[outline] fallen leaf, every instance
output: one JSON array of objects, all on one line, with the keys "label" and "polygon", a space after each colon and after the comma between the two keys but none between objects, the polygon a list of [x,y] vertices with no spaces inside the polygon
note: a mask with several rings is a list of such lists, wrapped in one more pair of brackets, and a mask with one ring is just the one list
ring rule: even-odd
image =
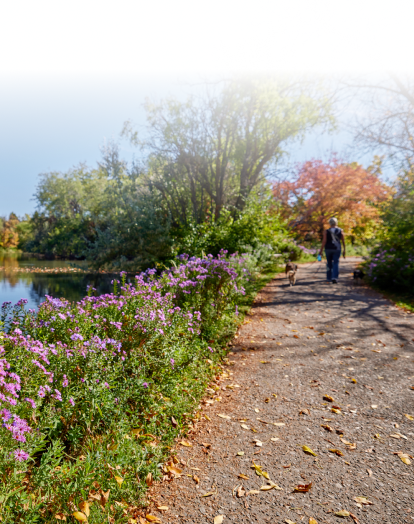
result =
[{"label": "fallen leaf", "polygon": [[350,517],[354,520],[355,524],[360,524],[360,522],[356,516],[357,515],[355,515],[351,513],[350,512]]},{"label": "fallen leaf", "polygon": [[338,414],[341,414],[341,410],[333,407],[331,408],[331,412]]},{"label": "fallen leaf", "polygon": [[323,398],[323,399],[328,401],[330,402],[334,402],[334,401],[333,397],[332,397],[328,395],[324,395]]},{"label": "fallen leaf", "polygon": [[345,510],[343,510],[333,513],[337,516],[342,517],[346,517],[350,516],[350,513],[349,512]]},{"label": "fallen leaf", "polygon": [[329,451],[339,456],[343,456],[345,454],[341,453],[343,452],[337,449],[329,449]]},{"label": "fallen leaf", "polygon": [[265,403],[269,403],[270,402],[270,398],[266,398],[264,401]]},{"label": "fallen leaf", "polygon": [[247,475],[243,474],[239,474],[238,477],[243,479],[248,480],[249,478]]},{"label": "fallen leaf", "polygon": [[223,414],[218,414],[217,416],[224,419],[231,419],[231,417]]},{"label": "fallen leaf", "polygon": [[309,520],[309,524],[318,524],[317,520],[312,517],[310,517]]},{"label": "fallen leaf", "polygon": [[167,506],[157,506],[157,509],[161,511],[168,511],[169,507]]},{"label": "fallen leaf", "polygon": [[115,476],[115,479],[117,483],[119,486],[120,488],[121,486],[124,481],[124,479],[118,476]]},{"label": "fallen leaf", "polygon": [[295,492],[300,492],[304,493],[309,492],[309,491],[312,487],[312,482],[308,483],[310,484],[301,484],[297,485],[294,489]]},{"label": "fallen leaf", "polygon": [[204,494],[203,493],[202,497],[206,497],[211,496],[215,494],[215,492],[208,492]]},{"label": "fallen leaf", "polygon": [[174,466],[171,465],[167,467],[167,470],[172,473],[175,477],[180,477],[182,473],[182,470]]},{"label": "fallen leaf", "polygon": [[90,509],[89,504],[87,501],[83,501],[79,504],[79,508],[88,518],[90,514]]},{"label": "fallen leaf", "polygon": [[192,479],[193,477],[193,480],[197,483],[195,484],[199,484],[200,480],[196,475],[193,475]]},{"label": "fallen leaf", "polygon": [[148,520],[146,521],[158,523],[162,522],[158,519],[159,518],[150,514],[148,514],[144,517]]},{"label": "fallen leaf", "polygon": [[238,456],[243,456],[244,454],[244,452],[242,451],[240,451],[238,452],[237,453]]},{"label": "fallen leaf", "polygon": [[241,424],[241,426],[243,429],[250,430],[250,427],[245,424]]},{"label": "fallen leaf", "polygon": [[378,407],[378,405],[371,405],[372,410],[373,409],[377,409]]},{"label": "fallen leaf", "polygon": [[171,417],[171,421],[174,428],[177,427],[177,423],[178,424],[174,417]]},{"label": "fallen leaf", "polygon": [[261,492],[258,490],[251,490],[247,492],[246,495],[258,494]]},{"label": "fallen leaf", "polygon": [[190,442],[183,441],[178,442],[183,446],[188,447],[192,447],[192,444],[188,443]]},{"label": "fallen leaf", "polygon": [[55,518],[58,520],[66,521],[67,520],[65,515],[63,513],[59,513],[55,515]]},{"label": "fallen leaf", "polygon": [[275,437],[271,437],[270,440],[274,442],[279,441],[277,440],[281,440],[279,438]]},{"label": "fallen leaf", "polygon": [[408,419],[412,421],[414,420],[414,417],[411,415],[407,414],[403,415]]},{"label": "fallen leaf", "polygon": [[317,456],[317,454],[311,449],[309,447],[304,445],[305,446],[302,446],[303,451],[308,454],[315,456]]},{"label": "fallen leaf", "polygon": [[373,503],[366,498],[367,497],[361,496],[359,497],[355,497],[354,500],[358,503],[364,505],[372,505]]},{"label": "fallen leaf", "polygon": [[406,465],[410,465],[411,463],[410,459],[408,454],[402,453],[398,453],[398,455],[402,462],[406,464]]},{"label": "fallen leaf", "polygon": [[270,480],[269,474],[266,472],[262,471],[262,476],[268,480]]},{"label": "fallen leaf", "polygon": [[239,486],[236,492],[238,498],[240,498],[244,496],[246,492],[245,491],[242,485],[240,486]]},{"label": "fallen leaf", "polygon": [[370,478],[371,477],[373,476],[373,473],[371,469],[367,469],[367,472]]},{"label": "fallen leaf", "polygon": [[85,514],[81,512],[77,511],[75,511],[72,515],[76,520],[84,522],[87,522],[87,518]]},{"label": "fallen leaf", "polygon": [[284,523],[285,522],[287,524],[296,524],[295,522],[289,519],[285,519]]},{"label": "fallen leaf", "polygon": [[150,487],[153,483],[153,477],[151,472],[149,472],[146,477],[145,481],[147,485],[148,486]]},{"label": "fallen leaf", "polygon": [[323,425],[320,426],[326,430],[326,431],[333,432],[333,428],[328,425],[321,424]]},{"label": "fallen leaf", "polygon": [[356,384],[357,382],[358,381],[354,378],[352,378],[351,381]]},{"label": "fallen leaf", "polygon": [[224,515],[219,515],[214,517],[214,524],[222,524],[224,519]]}]

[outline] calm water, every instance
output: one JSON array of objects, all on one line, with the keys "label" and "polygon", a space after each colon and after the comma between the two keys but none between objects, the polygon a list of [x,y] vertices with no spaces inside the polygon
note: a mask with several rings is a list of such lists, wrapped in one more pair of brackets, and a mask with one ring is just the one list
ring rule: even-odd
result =
[{"label": "calm water", "polygon": [[[14,305],[19,299],[24,298],[28,300],[27,308],[37,308],[45,299],[45,295],[50,295],[57,298],[65,298],[71,301],[77,301],[87,294],[87,286],[91,285],[97,289],[97,294],[107,293],[112,291],[111,281],[115,275],[102,274],[72,273],[63,272],[59,273],[46,273],[48,269],[72,268],[75,263],[61,260],[52,261],[42,260],[20,256],[5,256],[0,253],[0,304],[6,301],[11,301]],[[83,263],[76,263],[77,267]]]}]

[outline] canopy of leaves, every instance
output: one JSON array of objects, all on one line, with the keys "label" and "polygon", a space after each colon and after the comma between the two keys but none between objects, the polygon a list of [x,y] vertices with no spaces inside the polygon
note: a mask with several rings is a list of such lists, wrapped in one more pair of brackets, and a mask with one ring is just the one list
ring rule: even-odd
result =
[{"label": "canopy of leaves", "polygon": [[366,169],[356,163],[348,164],[340,163],[336,158],[327,164],[317,160],[310,161],[300,165],[292,180],[275,183],[273,190],[275,199],[279,202],[282,216],[289,220],[290,227],[294,228],[300,237],[310,240],[315,239],[320,240],[330,217],[336,217],[344,231],[354,241],[361,242],[373,236],[380,222],[381,205],[389,200],[392,191],[379,179],[379,168],[378,164]]}]

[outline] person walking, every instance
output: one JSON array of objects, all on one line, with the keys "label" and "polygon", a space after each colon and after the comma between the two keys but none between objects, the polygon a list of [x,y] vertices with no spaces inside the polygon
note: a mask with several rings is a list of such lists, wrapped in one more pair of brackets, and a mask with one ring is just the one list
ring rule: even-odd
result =
[{"label": "person walking", "polygon": [[343,231],[337,226],[338,222],[336,218],[331,218],[329,221],[330,229],[324,230],[322,244],[320,251],[321,256],[324,248],[327,261],[327,281],[336,284],[339,277],[339,261],[341,253],[341,242],[343,247],[343,257],[345,260],[346,252],[345,243]]}]

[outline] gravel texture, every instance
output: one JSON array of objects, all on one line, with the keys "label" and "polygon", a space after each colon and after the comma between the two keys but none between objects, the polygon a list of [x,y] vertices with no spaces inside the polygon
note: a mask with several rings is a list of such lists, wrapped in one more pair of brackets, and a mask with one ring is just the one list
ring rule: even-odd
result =
[{"label": "gravel texture", "polygon": [[[161,522],[188,523],[213,523],[216,516],[223,515],[223,523],[312,523],[311,517],[319,524],[344,521],[366,523],[406,523],[414,521],[413,459],[414,449],[414,383],[414,316],[396,308],[393,304],[365,286],[354,284],[351,277],[358,258],[341,260],[340,280],[337,285],[326,283],[323,262],[299,266],[297,284],[290,288],[284,274],[280,275],[261,292],[234,341],[223,376],[217,378],[204,401],[200,419],[184,441],[193,444],[189,448],[177,443],[178,468],[182,470],[181,476],[171,480],[167,475],[151,489],[149,513],[158,517]],[[267,473],[270,481],[252,469],[253,462]],[[309,492],[294,492],[296,486],[311,484]],[[365,497],[372,505],[356,501],[355,497]],[[271,482],[279,488],[260,490]],[[302,447],[307,445],[317,456],[306,453]],[[349,512],[349,516],[342,517],[334,514],[341,511]],[[160,506],[167,506],[168,510],[156,510]]]}]

